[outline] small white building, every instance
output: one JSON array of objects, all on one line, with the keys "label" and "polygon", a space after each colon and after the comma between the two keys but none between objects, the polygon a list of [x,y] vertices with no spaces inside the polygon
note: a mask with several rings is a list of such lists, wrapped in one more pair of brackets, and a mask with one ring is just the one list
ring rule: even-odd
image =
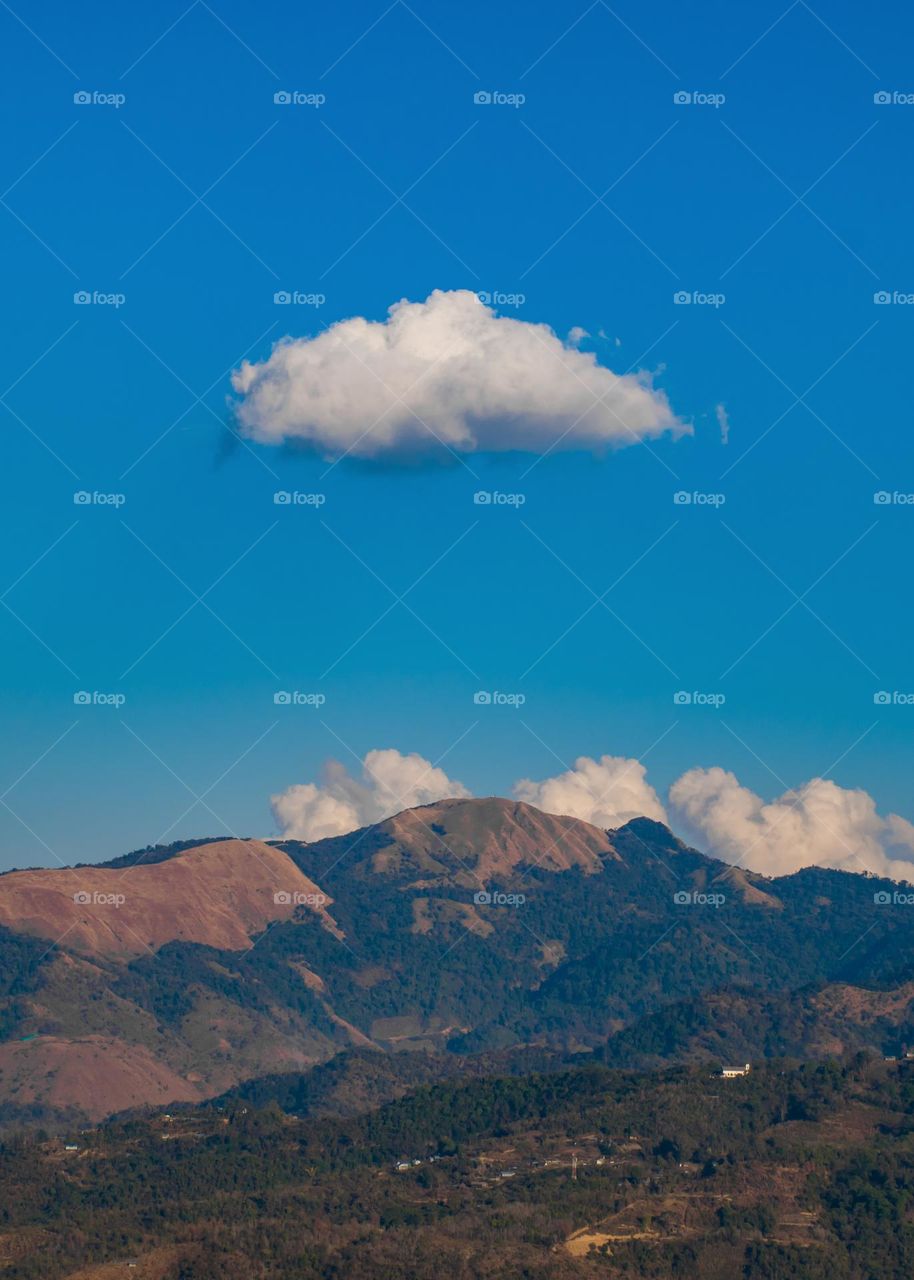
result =
[{"label": "small white building", "polygon": [[745,1076],[750,1073],[751,1067],[751,1063],[746,1063],[741,1067],[723,1067],[720,1075],[724,1078],[733,1078]]}]

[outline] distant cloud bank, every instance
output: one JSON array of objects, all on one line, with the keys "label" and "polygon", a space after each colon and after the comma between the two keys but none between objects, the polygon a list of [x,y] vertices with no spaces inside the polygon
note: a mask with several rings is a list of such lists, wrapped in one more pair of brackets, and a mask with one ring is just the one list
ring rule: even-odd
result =
[{"label": "distant cloud bank", "polygon": [[[735,775],[718,767],[689,769],[671,785],[666,806],[647,779],[645,767],[638,760],[605,755],[596,760],[582,755],[571,769],[539,781],[521,779],[513,786],[513,797],[551,813],[579,818],[602,828],[615,828],[640,815],[667,823],[705,851],[729,863],[775,877],[812,865],[914,880],[914,825],[897,814],[879,815],[874,799],[865,791],[843,788],[828,779],[814,778],[768,803],[741,784]],[[468,798],[472,792],[422,756],[388,749],[369,751],[361,763],[361,777],[354,777],[336,761],[326,765],[322,782],[297,784],[272,797],[273,814],[283,836],[309,841],[347,833],[408,808],[447,798]]]},{"label": "distant cloud bank", "polygon": [[355,778],[338,762],[330,762],[325,766],[322,784],[296,784],[271,798],[273,814],[284,836],[310,841],[347,833],[411,807],[432,803],[445,797],[464,798],[472,795],[461,783],[449,778],[446,773],[415,753],[405,755],[393,749],[369,751],[362,760],[361,778]]},{"label": "distant cloud bank", "polygon": [[672,785],[669,795],[672,811],[701,838],[710,852],[723,859],[769,875],[787,874],[805,866],[814,865],[858,872],[866,870],[895,878],[914,878],[914,825],[897,815],[879,816],[873,799],[866,791],[842,788],[828,779],[815,778],[767,803],[720,767],[689,770]]},{"label": "distant cloud bank", "polygon": [[232,376],[238,421],[243,434],[263,444],[296,443],[309,446],[331,459],[346,455],[361,458],[405,457],[446,452],[504,451],[601,450],[632,444],[667,433],[675,437],[690,432],[646,373],[618,375],[597,363],[594,355],[575,348],[585,332],[577,326],[563,343],[549,326],[500,316],[470,291],[435,291],[423,302],[401,301],[391,306],[385,322],[356,317],[340,321],[313,338],[283,338],[264,362],[244,362]]},{"label": "distant cloud bank", "polygon": [[598,761],[585,756],[577,759],[573,769],[539,782],[523,779],[516,783],[513,790],[517,798],[545,811],[579,818],[602,828],[618,827],[636,817],[643,816],[664,822],[668,820],[663,805],[653,788],[646,782],[646,768],[636,760],[604,755]]}]

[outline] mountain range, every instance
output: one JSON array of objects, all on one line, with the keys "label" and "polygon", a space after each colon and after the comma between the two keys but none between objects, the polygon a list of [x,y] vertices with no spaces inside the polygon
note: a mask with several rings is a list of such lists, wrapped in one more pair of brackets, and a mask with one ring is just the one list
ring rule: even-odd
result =
[{"label": "mountain range", "polygon": [[132,1108],[200,1101],[230,1092],[302,1098],[329,1114],[351,1112],[401,1094],[417,1082],[593,1059],[612,1067],[650,1068],[678,1062],[735,1062],[780,1055],[815,1058],[865,1046],[895,1056],[914,1043],[914,952],[908,920],[914,897],[893,881],[812,867],[774,880],[725,864],[686,846],[661,824],[641,817],[609,832],[514,801],[491,798],[444,801],[409,810],[345,836],[313,842],[209,839],[141,850],[104,864],[8,872],[0,877],[0,1123],[90,1121]]}]

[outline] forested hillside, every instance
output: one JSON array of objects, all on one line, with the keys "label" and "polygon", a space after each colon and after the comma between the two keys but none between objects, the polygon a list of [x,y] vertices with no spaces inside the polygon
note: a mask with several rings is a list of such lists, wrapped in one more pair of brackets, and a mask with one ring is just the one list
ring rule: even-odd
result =
[{"label": "forested hillside", "polygon": [[850,1059],[802,1065],[774,1061],[732,1081],[697,1068],[635,1074],[596,1067],[428,1086],[358,1118],[339,1120],[231,1103],[188,1108],[71,1134],[66,1142],[33,1134],[8,1139],[0,1150],[3,1225],[0,1273],[10,1280],[89,1280],[113,1275],[102,1264],[134,1262],[137,1280],[376,1280],[393,1275],[438,1280],[443,1270],[461,1280],[483,1277],[638,1280],[693,1276],[721,1280],[906,1280],[914,1270],[914,1062],[883,1063],[860,1054]]}]

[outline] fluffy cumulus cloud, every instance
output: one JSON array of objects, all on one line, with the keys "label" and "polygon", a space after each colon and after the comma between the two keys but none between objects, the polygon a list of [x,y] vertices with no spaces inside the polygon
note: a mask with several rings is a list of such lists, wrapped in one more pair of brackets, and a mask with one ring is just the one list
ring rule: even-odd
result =
[{"label": "fluffy cumulus cloud", "polygon": [[646,780],[646,769],[636,760],[606,755],[597,760],[584,756],[577,759],[573,769],[538,782],[524,778],[515,784],[514,795],[519,799],[550,813],[575,817],[605,829],[617,827],[636,817],[643,816],[666,822],[666,816],[663,805],[653,788]]},{"label": "fluffy cumulus cloud", "polygon": [[914,879],[914,825],[897,815],[879,816],[873,799],[866,791],[842,788],[830,780],[815,778],[767,803],[739,782],[733,774],[718,767],[690,769],[675,782],[668,793],[671,809],[697,838],[701,847],[724,860],[773,876],[787,874],[810,864],[858,872],[865,870],[899,879]]},{"label": "fluffy cumulus cloud", "polygon": [[263,363],[245,362],[233,375],[238,422],[245,435],[265,444],[296,443],[309,446],[328,457],[406,456],[449,449],[455,452],[570,449],[598,450],[630,444],[668,432],[675,436],[690,431],[646,374],[618,375],[597,363],[594,355],[576,350],[580,329],[564,344],[547,325],[498,316],[471,291],[435,291],[423,302],[399,301],[381,323],[358,317],[340,321],[312,338],[283,338]]},{"label": "fluffy cumulus cloud", "polygon": [[404,754],[392,749],[370,750],[362,762],[361,778],[353,777],[340,763],[332,762],[325,767],[322,784],[297,784],[271,797],[273,815],[284,837],[311,841],[347,833],[407,808],[432,803],[440,799],[469,797],[470,793],[461,783],[449,778],[446,773],[416,753]]}]

